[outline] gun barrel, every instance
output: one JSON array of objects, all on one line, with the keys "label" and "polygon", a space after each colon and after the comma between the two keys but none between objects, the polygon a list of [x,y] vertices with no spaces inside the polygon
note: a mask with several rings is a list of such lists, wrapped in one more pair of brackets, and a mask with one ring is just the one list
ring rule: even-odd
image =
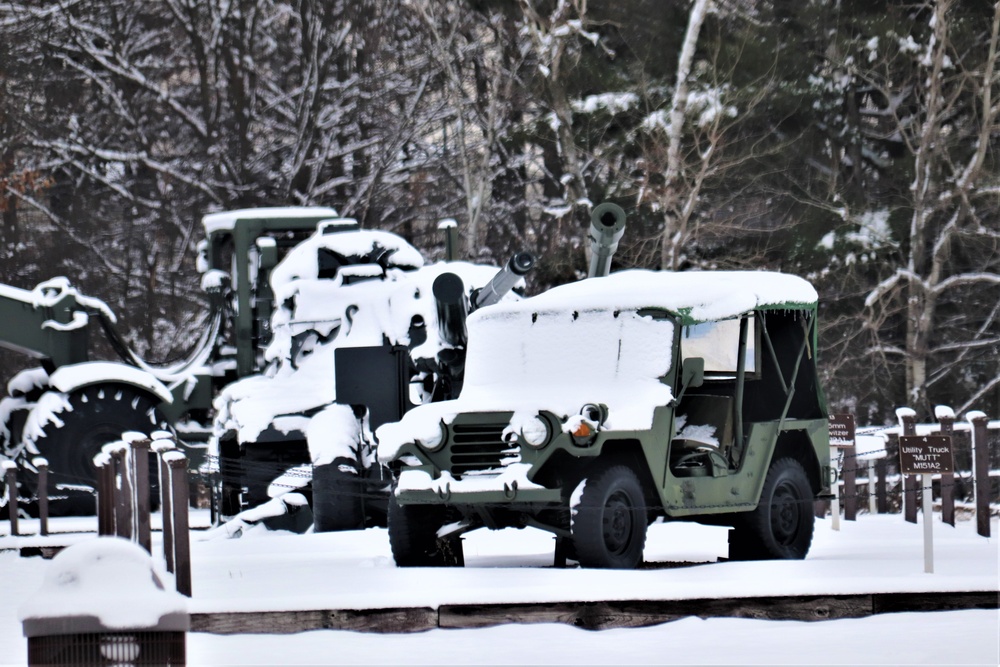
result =
[{"label": "gun barrel", "polygon": [[617,205],[606,201],[594,208],[591,214],[591,224],[589,232],[592,254],[587,278],[606,276],[610,271],[612,257],[617,249],[625,227],[625,211]]},{"label": "gun barrel", "polygon": [[489,283],[474,294],[472,304],[473,310],[499,302],[534,266],[534,257],[530,252],[522,251],[511,256],[505,266],[493,277]]},{"label": "gun barrel", "polygon": [[432,288],[435,299],[439,330],[440,335],[443,341],[456,348],[464,347],[467,342],[466,316],[469,309],[463,281],[459,276],[453,273],[443,273],[435,279]]}]

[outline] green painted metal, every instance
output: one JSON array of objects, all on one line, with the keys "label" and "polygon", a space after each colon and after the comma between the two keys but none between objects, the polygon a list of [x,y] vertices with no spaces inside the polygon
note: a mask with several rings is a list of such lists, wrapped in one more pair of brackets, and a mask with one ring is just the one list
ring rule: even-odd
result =
[{"label": "green painted metal", "polygon": [[[399,504],[446,504],[462,509],[466,516],[492,527],[507,525],[540,525],[559,535],[567,528],[551,510],[565,510],[576,485],[598,461],[625,461],[638,470],[655,498],[653,512],[669,518],[701,519],[755,510],[768,469],[780,446],[780,456],[792,456],[803,464],[818,496],[829,494],[830,452],[825,399],[819,386],[816,368],[816,304],[785,304],[757,309],[744,316],[755,319],[766,343],[764,352],[757,348],[759,373],[747,373],[747,323],[740,326],[739,361],[735,379],[706,378],[701,387],[674,393],[685,398],[654,409],[652,428],[636,431],[601,430],[590,444],[579,444],[561,428],[567,417],[544,412],[539,415],[552,426],[552,439],[542,448],[530,447],[521,436],[508,445],[516,449],[519,462],[530,466],[526,479],[542,488],[513,488],[465,491],[461,482],[473,472],[488,475],[488,464],[480,470],[456,469],[466,431],[499,432],[510,420],[513,412],[461,413],[444,426],[445,438],[439,447],[431,452],[415,443],[402,446],[395,458],[397,471],[420,470],[435,482],[430,490],[403,485],[395,491]],[[733,433],[717,447],[700,450],[677,437],[675,425],[678,415],[701,405],[710,423],[722,425],[719,433]],[[656,316],[674,319],[673,365],[661,381],[678,388],[682,371],[680,344],[684,313],[661,313]],[[772,336],[776,335],[781,347],[776,350]]]}]

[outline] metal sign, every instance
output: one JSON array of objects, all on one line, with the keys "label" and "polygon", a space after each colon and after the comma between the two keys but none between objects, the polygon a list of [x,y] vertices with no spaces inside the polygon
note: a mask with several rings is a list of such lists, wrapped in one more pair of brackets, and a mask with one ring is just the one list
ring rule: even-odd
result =
[{"label": "metal sign", "polygon": [[830,445],[836,447],[850,447],[855,445],[855,417],[851,414],[834,414],[829,416],[829,427]]},{"label": "metal sign", "polygon": [[900,470],[902,474],[921,474],[950,473],[954,471],[953,459],[950,436],[942,435],[929,435],[925,436],[899,436]]}]

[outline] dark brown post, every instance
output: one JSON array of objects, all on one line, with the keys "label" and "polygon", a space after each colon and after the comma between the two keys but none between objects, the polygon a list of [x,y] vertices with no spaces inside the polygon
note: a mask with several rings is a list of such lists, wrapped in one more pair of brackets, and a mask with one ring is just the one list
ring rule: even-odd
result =
[{"label": "dark brown post", "polygon": [[[942,521],[954,527],[955,523],[954,482],[954,473],[942,473],[940,477],[940,490],[942,514]],[[939,421],[941,434],[953,437],[955,416],[953,410],[946,406],[936,406],[935,415]]]},{"label": "dark brown post", "polygon": [[[917,523],[917,507],[918,503],[917,492],[918,486],[916,476],[912,475],[901,475],[903,484],[903,500],[905,521],[912,523]],[[898,408],[897,414],[902,430],[901,435],[906,436],[916,435],[914,411],[908,408]]]},{"label": "dark brown post", "polygon": [[175,575],[177,591],[186,596],[191,597],[192,593],[189,526],[188,517],[188,499],[187,458],[181,452],[168,452],[163,455],[170,469],[175,555]]},{"label": "dark brown post", "polygon": [[164,455],[174,447],[174,443],[170,440],[158,439],[153,442],[152,448],[158,457],[158,465],[160,484],[163,548],[167,571],[173,573],[175,569],[171,492],[171,479],[168,465],[164,459]]},{"label": "dark brown post", "polygon": [[37,471],[38,477],[38,485],[37,490],[39,513],[39,535],[46,536],[49,534],[48,525],[49,506],[48,497],[48,463],[46,459],[42,457],[36,457],[32,462]]},{"label": "dark brown post", "polygon": [[118,537],[122,537],[131,540],[132,536],[132,508],[131,489],[126,458],[126,453],[124,449],[119,448],[112,451],[112,456],[115,478],[113,485],[113,491],[115,502],[115,533]]},{"label": "dark brown post", "polygon": [[987,429],[988,419],[984,412],[977,411],[967,413],[966,417],[972,427],[973,458],[977,530],[980,536],[987,537],[991,536],[989,503],[991,492],[991,481],[989,475],[989,456],[987,438]]},{"label": "dark brown post", "polygon": [[857,502],[858,496],[856,482],[858,463],[856,452],[856,446],[851,446],[843,447],[843,456],[844,463],[842,469],[843,481],[844,518],[848,521],[855,521],[857,517]]},{"label": "dark brown post", "polygon": [[98,536],[112,536],[116,534],[115,523],[115,476],[113,459],[110,453],[103,451],[94,457],[94,464],[97,472],[98,492],[97,504],[98,518]]},{"label": "dark brown post", "polygon": [[889,506],[887,488],[887,463],[885,458],[876,459],[875,466],[877,476],[876,483],[877,514],[885,514],[889,513]]},{"label": "dark brown post", "polygon": [[8,511],[10,526],[10,532],[11,536],[15,536],[19,535],[18,522],[18,506],[17,495],[16,472],[16,465],[13,461],[5,460],[3,464],[7,489],[8,501]]},{"label": "dark brown post", "polygon": [[151,441],[147,439],[134,439],[129,442],[131,449],[131,470],[134,487],[136,539],[137,543],[149,553],[151,553],[150,496],[149,469],[149,453]]}]

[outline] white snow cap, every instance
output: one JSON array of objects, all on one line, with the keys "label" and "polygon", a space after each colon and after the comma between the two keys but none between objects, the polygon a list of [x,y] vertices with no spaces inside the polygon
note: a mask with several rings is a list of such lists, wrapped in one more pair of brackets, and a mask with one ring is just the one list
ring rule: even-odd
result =
[{"label": "white snow cap", "polygon": [[242,219],[300,218],[317,217],[337,217],[338,213],[335,209],[327,207],[267,207],[263,208],[242,209],[215,213],[204,216],[202,220],[206,235],[221,230],[233,229],[237,220]]},{"label": "white snow cap", "polygon": [[979,411],[970,411],[966,413],[966,420],[971,423],[976,420],[982,419],[986,419],[987,417],[986,413]]},{"label": "white snow cap", "polygon": [[167,614],[186,614],[186,599],[178,593],[166,590],[154,570],[152,558],[138,545],[118,537],[98,537],[68,547],[55,556],[48,567],[42,587],[19,610],[19,620],[93,616],[109,629],[144,628],[154,627]]},{"label": "white snow cap", "polygon": [[586,310],[619,310],[649,308],[659,308],[686,314],[693,321],[706,321],[736,317],[757,307],[814,305],[819,297],[814,287],[804,279],[788,274],[761,271],[709,272],[666,272],[637,269],[617,272],[608,276],[584,280],[554,288],[540,295],[503,307],[511,311]]},{"label": "white snow cap", "polygon": [[935,418],[939,420],[948,419],[954,419],[955,415],[954,411],[951,407],[942,405],[937,405],[934,410]]}]

